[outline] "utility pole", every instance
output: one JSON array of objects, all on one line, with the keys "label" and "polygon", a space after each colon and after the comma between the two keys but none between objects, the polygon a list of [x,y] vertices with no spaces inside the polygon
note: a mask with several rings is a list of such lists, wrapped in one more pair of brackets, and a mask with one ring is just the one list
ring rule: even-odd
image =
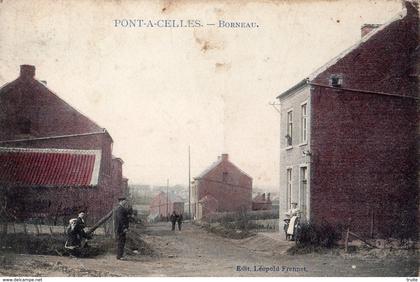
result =
[{"label": "utility pole", "polygon": [[191,221],[191,166],[190,149],[190,144],[188,147],[188,187],[189,191],[188,196],[189,194],[189,217]]},{"label": "utility pole", "polygon": [[169,214],[169,191],[168,193],[169,185],[169,177],[167,180],[167,194],[166,205],[167,217]]}]

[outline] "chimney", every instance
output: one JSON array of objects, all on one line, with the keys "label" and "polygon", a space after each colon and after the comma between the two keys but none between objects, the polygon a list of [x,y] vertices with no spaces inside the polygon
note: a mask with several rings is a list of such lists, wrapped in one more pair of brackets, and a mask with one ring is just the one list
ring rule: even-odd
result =
[{"label": "chimney", "polygon": [[267,196],[267,201],[268,201],[272,200],[270,198],[270,193],[268,193]]},{"label": "chimney", "polygon": [[33,79],[35,75],[35,66],[29,65],[21,65],[20,68],[20,78],[27,79]]},{"label": "chimney", "polygon": [[381,26],[380,24],[364,24],[363,26],[362,24],[361,31],[361,38],[362,38],[369,33],[374,30]]},{"label": "chimney", "polygon": [[227,161],[228,159],[228,154],[223,154],[221,155],[222,161]]},{"label": "chimney", "polygon": [[265,201],[265,193],[263,193],[262,196],[262,201]]}]

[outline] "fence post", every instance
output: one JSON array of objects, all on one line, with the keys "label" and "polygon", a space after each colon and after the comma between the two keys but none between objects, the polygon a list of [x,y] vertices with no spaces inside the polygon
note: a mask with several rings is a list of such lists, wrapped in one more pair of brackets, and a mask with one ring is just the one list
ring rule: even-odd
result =
[{"label": "fence post", "polygon": [[4,221],[2,224],[2,232],[3,234],[7,234],[8,232],[8,226],[7,221]]},{"label": "fence post", "polygon": [[111,224],[111,228],[110,232],[111,234],[111,238],[115,239],[115,232],[113,232],[115,229],[115,215],[112,216]]},{"label": "fence post", "polygon": [[35,222],[34,224],[35,226],[37,236],[41,235],[40,234],[40,230],[38,225],[36,221]]},{"label": "fence post", "polygon": [[348,227],[347,230],[345,240],[345,251],[347,254],[348,250],[348,247],[349,233],[350,232]]},{"label": "fence post", "polygon": [[110,223],[111,225],[110,221],[106,221],[108,222],[105,222],[103,226],[104,230],[104,234],[105,236],[109,236],[111,235],[110,232]]},{"label": "fence post", "polygon": [[371,215],[370,230],[370,238],[373,238],[374,236],[374,215],[375,217],[374,211],[375,210],[371,209]]}]

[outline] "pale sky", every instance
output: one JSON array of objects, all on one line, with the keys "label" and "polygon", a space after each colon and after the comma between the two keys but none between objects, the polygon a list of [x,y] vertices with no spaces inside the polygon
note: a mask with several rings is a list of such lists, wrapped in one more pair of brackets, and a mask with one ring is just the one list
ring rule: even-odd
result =
[{"label": "pale sky", "polygon": [[[114,154],[124,160],[124,174],[131,183],[165,185],[168,177],[171,184],[188,184],[188,145],[191,145],[192,176],[198,175],[222,153],[229,153],[231,160],[254,178],[254,186],[277,189],[279,160],[279,115],[269,104],[278,94],[287,89],[360,39],[360,26],[365,23],[384,23],[402,10],[401,1],[368,1],[364,0],[330,1],[252,1],[96,1],[92,0],[66,1],[19,1],[3,0],[0,4],[0,85],[17,78],[20,64],[36,65],[36,79],[48,81],[48,87],[73,106],[109,131],[114,140]],[[177,20],[199,20],[204,26],[197,28],[114,28],[114,19]],[[206,26],[219,20],[249,22],[256,22],[260,27],[236,29]]]}]

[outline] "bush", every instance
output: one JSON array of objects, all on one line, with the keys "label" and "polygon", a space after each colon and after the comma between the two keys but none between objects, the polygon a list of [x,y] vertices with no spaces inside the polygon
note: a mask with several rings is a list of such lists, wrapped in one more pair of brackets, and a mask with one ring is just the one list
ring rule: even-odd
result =
[{"label": "bush", "polygon": [[204,218],[204,220],[210,223],[220,222],[221,223],[225,221],[228,222],[236,221],[242,217],[246,214],[246,217],[250,220],[274,219],[280,218],[279,217],[279,213],[275,211],[251,211],[244,209],[240,210],[242,211],[236,212],[218,212],[212,213],[208,215]]},{"label": "bush", "polygon": [[296,236],[296,244],[299,248],[300,246],[305,247],[312,246],[316,247],[331,248],[335,246],[338,239],[340,239],[341,229],[339,226],[333,226],[327,223],[323,223],[319,225],[309,223],[303,223],[297,231]]},{"label": "bush", "polygon": [[227,223],[224,225],[217,223],[213,223],[211,224],[207,223],[202,225],[203,228],[209,232],[219,235],[226,238],[235,239],[242,239],[255,235],[255,234],[247,230],[242,230],[234,228],[236,227],[235,223]]},{"label": "bush", "polygon": [[230,214],[226,216],[220,218],[220,223],[224,228],[231,229],[236,229],[243,230],[245,231],[249,229],[248,227],[249,223],[249,219],[246,211],[241,211],[239,212]]}]

